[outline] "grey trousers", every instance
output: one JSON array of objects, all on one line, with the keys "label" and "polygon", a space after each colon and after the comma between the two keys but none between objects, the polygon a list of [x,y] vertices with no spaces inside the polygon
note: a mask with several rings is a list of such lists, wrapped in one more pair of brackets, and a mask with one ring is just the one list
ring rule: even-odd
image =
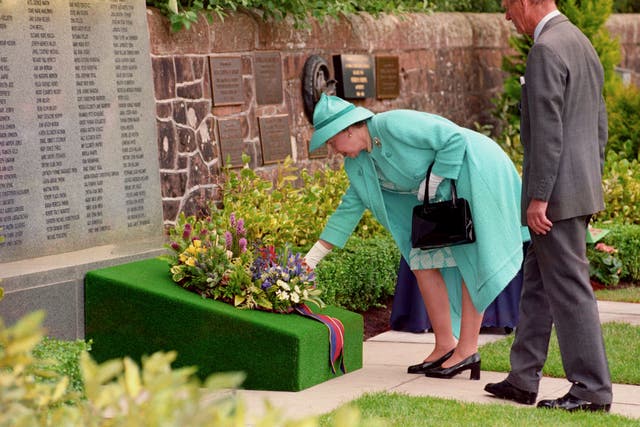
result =
[{"label": "grey trousers", "polygon": [[586,255],[586,229],[590,216],[554,222],[552,229],[547,235],[536,235],[532,232],[532,242],[525,257],[523,283],[518,324],[510,356],[511,370],[506,381],[521,389],[537,393],[543,367],[546,360],[552,325],[555,325],[563,366],[568,380],[573,384],[569,391],[575,397],[598,404],[610,404],[612,400],[611,380],[603,340],[596,300],[589,279],[589,267]]}]

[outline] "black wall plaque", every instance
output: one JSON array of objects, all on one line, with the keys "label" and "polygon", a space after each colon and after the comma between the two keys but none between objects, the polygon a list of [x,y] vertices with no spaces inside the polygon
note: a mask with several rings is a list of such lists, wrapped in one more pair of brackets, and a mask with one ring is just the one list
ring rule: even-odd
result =
[{"label": "black wall plaque", "polygon": [[242,87],[242,62],[240,57],[209,57],[212,77],[213,101],[213,106],[243,104],[244,98]]},{"label": "black wall plaque", "polygon": [[256,99],[258,104],[262,105],[269,104],[280,104],[283,102],[282,83],[282,71],[281,58],[279,53],[256,53],[254,58],[255,72]]},{"label": "black wall plaque", "polygon": [[292,155],[288,114],[283,115],[278,115],[258,118],[259,128],[263,158],[265,164],[277,162],[283,160],[288,156]]},{"label": "black wall plaque", "polygon": [[337,95],[342,98],[349,99],[357,99],[374,97],[374,90],[375,88],[373,58],[368,55],[333,55],[333,62],[335,73],[335,79],[338,80],[337,89]]},{"label": "black wall plaque", "polygon": [[231,118],[231,119],[217,119],[221,156],[223,164],[232,167],[238,167],[242,166],[242,155],[245,146],[243,141],[242,132],[242,124],[240,119]]},{"label": "black wall plaque", "polygon": [[397,98],[399,95],[399,63],[398,56],[376,56],[375,60],[376,82],[376,94],[379,99]]}]

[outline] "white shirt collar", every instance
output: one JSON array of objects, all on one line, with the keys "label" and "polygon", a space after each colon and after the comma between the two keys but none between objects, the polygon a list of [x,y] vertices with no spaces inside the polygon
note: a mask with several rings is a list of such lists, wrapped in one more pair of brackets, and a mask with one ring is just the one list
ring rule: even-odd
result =
[{"label": "white shirt collar", "polygon": [[554,17],[561,14],[559,10],[556,9],[545,16],[537,25],[534,31],[534,42],[536,42],[542,30],[547,22]]}]

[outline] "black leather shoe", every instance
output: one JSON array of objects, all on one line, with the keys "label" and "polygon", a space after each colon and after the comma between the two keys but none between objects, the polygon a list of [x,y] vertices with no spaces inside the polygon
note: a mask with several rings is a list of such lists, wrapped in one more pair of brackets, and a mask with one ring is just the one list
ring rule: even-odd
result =
[{"label": "black leather shoe", "polygon": [[485,385],[484,390],[499,398],[514,401],[522,404],[531,405],[535,403],[537,395],[537,393],[525,391],[514,386],[505,380],[498,383],[489,383]]},{"label": "black leather shoe", "polygon": [[453,349],[435,361],[423,362],[419,364],[408,366],[407,372],[411,374],[424,374],[428,370],[440,366],[453,355],[455,349]]},{"label": "black leather shoe", "polygon": [[537,407],[541,408],[560,409],[571,412],[579,410],[590,411],[602,411],[609,412],[611,404],[598,404],[578,398],[568,393],[559,399],[549,400],[542,400],[538,403]]},{"label": "black leather shoe", "polygon": [[475,380],[480,380],[480,371],[481,361],[479,353],[475,353],[458,363],[448,368],[444,368],[441,366],[430,369],[425,372],[425,376],[435,378],[442,378],[449,379],[458,374],[466,370],[471,370],[470,379]]}]

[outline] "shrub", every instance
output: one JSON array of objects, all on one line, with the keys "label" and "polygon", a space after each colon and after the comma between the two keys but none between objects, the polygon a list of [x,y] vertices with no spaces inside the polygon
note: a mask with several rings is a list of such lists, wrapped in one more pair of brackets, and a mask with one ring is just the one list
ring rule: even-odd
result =
[{"label": "shrub", "polygon": [[636,160],[640,160],[640,121],[638,117],[638,111],[640,111],[640,89],[632,85],[625,86],[620,82],[610,85],[610,92],[606,99],[607,107],[609,131],[609,137],[606,149],[607,155],[612,152],[617,154],[619,158],[624,158],[630,161]]},{"label": "shrub", "polygon": [[390,296],[394,294],[398,267],[400,260],[400,253],[390,235],[375,238],[363,239],[355,237],[350,238],[344,249],[334,249],[315,269],[318,288],[322,290],[323,300],[328,304],[339,306],[352,311],[363,312],[374,306],[378,306]]},{"label": "shrub", "polygon": [[640,224],[640,180],[637,179],[640,174],[640,163],[636,160],[631,161],[619,157],[616,153],[610,152],[605,163],[605,169],[603,177],[603,183],[605,202],[605,210],[597,214],[595,219],[601,222],[611,222],[623,224]]},{"label": "shrub", "polygon": [[33,355],[36,360],[43,361],[43,365],[38,369],[57,373],[60,376],[65,376],[69,378],[71,390],[81,393],[84,393],[82,378],[79,366],[80,356],[82,352],[90,351],[91,347],[91,341],[87,342],[83,340],[68,341],[50,337],[43,337],[41,341],[33,348]]},{"label": "shrub", "polygon": [[[227,216],[234,212],[237,217],[252,219],[247,225],[247,239],[280,248],[288,245],[304,250],[310,248],[318,238],[328,217],[337,207],[349,183],[344,169],[334,170],[328,167],[311,174],[305,169],[298,169],[288,157],[278,168],[274,181],[261,177],[258,173],[247,166],[238,171],[226,169],[223,187],[223,213]],[[367,211],[355,231],[356,236],[371,237],[384,232],[382,227]]]},{"label": "shrub", "polygon": [[640,282],[640,225],[596,223],[596,228],[603,228],[611,230],[601,241],[613,247],[617,250],[616,256],[620,258],[622,263],[620,277],[621,280],[631,282]]}]

